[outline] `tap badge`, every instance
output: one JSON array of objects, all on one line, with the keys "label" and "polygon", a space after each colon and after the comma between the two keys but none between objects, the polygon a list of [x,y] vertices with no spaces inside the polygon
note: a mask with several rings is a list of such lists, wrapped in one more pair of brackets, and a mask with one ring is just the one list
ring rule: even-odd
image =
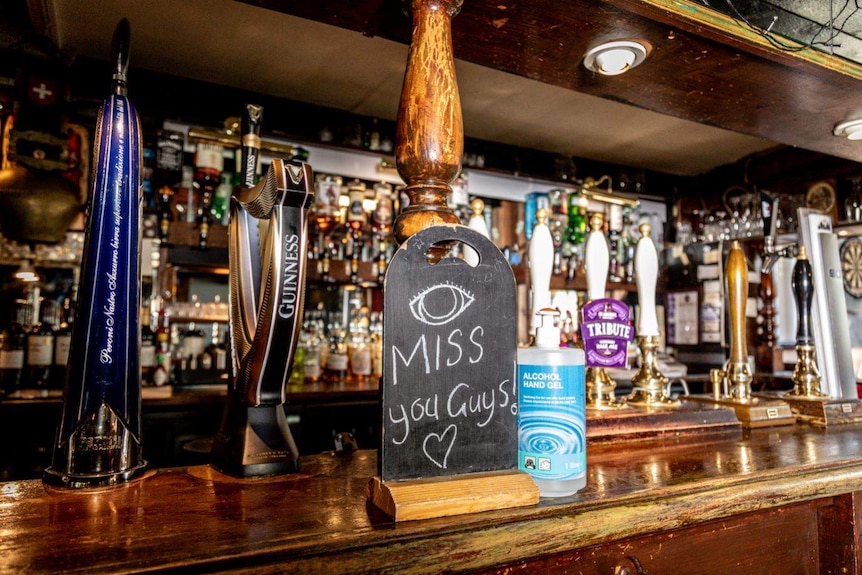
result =
[{"label": "tap badge", "polygon": [[630,323],[630,312],[628,306],[615,299],[599,299],[587,303],[583,308],[583,315],[581,329],[586,357],[586,365],[590,367],[614,367],[625,368],[627,363],[627,345],[633,338],[633,329]]}]

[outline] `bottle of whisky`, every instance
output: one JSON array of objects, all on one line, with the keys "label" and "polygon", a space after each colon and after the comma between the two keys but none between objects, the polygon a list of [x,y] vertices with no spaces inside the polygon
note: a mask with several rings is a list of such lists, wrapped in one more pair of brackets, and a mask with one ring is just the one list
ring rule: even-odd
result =
[{"label": "bottle of whisky", "polygon": [[26,337],[25,384],[28,388],[47,390],[50,386],[50,380],[53,363],[54,343],[54,329],[52,322],[54,307],[51,302],[46,300],[41,303],[39,314],[39,321],[32,326]]},{"label": "bottle of whisky", "polygon": [[156,363],[152,377],[152,383],[156,386],[163,386],[170,383],[171,371],[171,346],[168,322],[164,305],[161,305],[158,312],[156,335]]},{"label": "bottle of whisky", "polygon": [[153,188],[159,214],[159,233],[162,240],[167,239],[171,222],[174,218],[171,204],[175,194],[182,182],[183,154],[184,135],[178,131],[160,130],[157,135],[155,166],[152,181]]},{"label": "bottle of whisky", "polygon": [[151,328],[151,312],[148,305],[143,305],[141,311],[141,336],[140,355],[141,381],[142,385],[154,385],[153,379],[155,370],[157,365],[156,354],[156,334]]},{"label": "bottle of whisky", "polygon": [[199,247],[203,249],[207,248],[209,239],[209,228],[213,220],[212,212],[213,202],[218,188],[221,184],[221,177],[224,166],[223,150],[221,146],[210,144],[198,143],[195,155],[195,167],[193,183],[193,193],[196,199],[197,208],[196,221],[199,231]]},{"label": "bottle of whisky", "polygon": [[356,318],[350,323],[349,346],[349,356],[350,378],[359,383],[366,383],[371,377],[373,368],[372,361],[372,350],[369,329],[370,318],[367,307],[362,307],[358,312]]},{"label": "bottle of whisky", "polygon": [[64,298],[62,309],[60,313],[60,322],[54,334],[54,340],[53,363],[51,375],[51,382],[50,386],[55,389],[62,389],[64,384],[67,364],[69,359],[69,354],[72,338],[73,311],[70,298]]},{"label": "bottle of whisky", "polygon": [[364,244],[367,233],[368,217],[364,207],[364,203],[366,192],[366,186],[360,180],[355,180],[348,185],[348,206],[345,221],[349,232],[347,248],[350,261],[350,274],[351,282],[356,282],[358,278],[359,264],[363,259]]},{"label": "bottle of whisky", "polygon": [[329,351],[324,366],[323,379],[328,382],[333,383],[339,383],[347,380],[349,365],[349,359],[345,331],[342,326],[335,324],[330,330],[330,336]]},{"label": "bottle of whisky", "polygon": [[8,326],[0,334],[0,390],[6,395],[12,395],[21,388],[25,361],[26,332],[23,322],[22,306],[19,304],[13,308],[12,316]]}]

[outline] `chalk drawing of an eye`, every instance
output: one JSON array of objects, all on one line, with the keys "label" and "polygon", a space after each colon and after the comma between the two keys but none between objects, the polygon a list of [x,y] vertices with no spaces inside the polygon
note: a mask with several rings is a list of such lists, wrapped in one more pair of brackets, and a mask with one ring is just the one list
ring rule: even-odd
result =
[{"label": "chalk drawing of an eye", "polygon": [[416,319],[428,325],[443,325],[453,320],[463,313],[475,300],[474,296],[462,287],[447,283],[428,287],[411,299],[409,306],[412,313]]}]

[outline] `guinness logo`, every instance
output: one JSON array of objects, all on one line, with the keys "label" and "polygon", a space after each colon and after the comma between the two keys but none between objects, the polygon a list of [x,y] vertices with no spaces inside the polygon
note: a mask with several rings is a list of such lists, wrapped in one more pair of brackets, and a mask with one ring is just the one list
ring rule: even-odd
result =
[{"label": "guinness logo", "polygon": [[302,182],[303,178],[304,170],[302,166],[298,166],[290,164],[285,164],[286,171],[293,184],[298,184]]}]

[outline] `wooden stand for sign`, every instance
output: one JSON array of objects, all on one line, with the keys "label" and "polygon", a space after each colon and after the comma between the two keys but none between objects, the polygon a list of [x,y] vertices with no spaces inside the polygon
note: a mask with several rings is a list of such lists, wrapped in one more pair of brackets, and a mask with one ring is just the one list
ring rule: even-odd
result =
[{"label": "wooden stand for sign", "polygon": [[756,428],[787,425],[795,424],[796,419],[787,403],[773,399],[768,399],[761,397],[753,397],[746,402],[724,397],[718,399],[711,395],[688,395],[685,400],[693,401],[725,407],[729,407],[733,409],[742,426],[746,428]]},{"label": "wooden stand for sign", "polygon": [[737,433],[741,431],[741,424],[732,408],[684,401],[683,397],[679,403],[665,407],[655,407],[628,405],[628,409],[608,411],[587,410],[587,436],[589,440],[605,441],[655,438],[670,434],[677,435],[692,433],[701,433],[726,432]]},{"label": "wooden stand for sign", "polygon": [[535,505],[539,500],[539,492],[535,483],[527,473],[516,471],[499,471],[441,478],[383,482],[378,476],[369,481],[367,492],[368,500],[396,522],[441,517],[499,509]]}]

